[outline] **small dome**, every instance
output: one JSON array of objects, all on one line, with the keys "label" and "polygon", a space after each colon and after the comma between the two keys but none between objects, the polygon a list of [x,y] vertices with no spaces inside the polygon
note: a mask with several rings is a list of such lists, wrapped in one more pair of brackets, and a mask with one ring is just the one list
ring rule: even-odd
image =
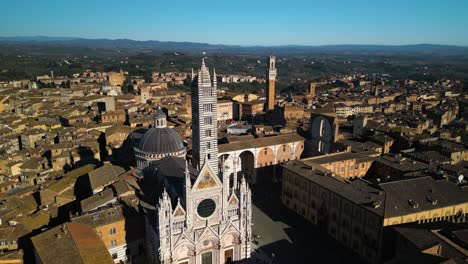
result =
[{"label": "small dome", "polygon": [[150,154],[166,154],[178,152],[182,151],[186,149],[184,145],[182,140],[175,130],[167,127],[156,127],[148,130],[144,135],[140,141],[138,148],[143,152]]},{"label": "small dome", "polygon": [[162,108],[158,108],[158,110],[156,111],[154,115],[154,119],[166,119],[167,117],[167,115],[160,109]]}]

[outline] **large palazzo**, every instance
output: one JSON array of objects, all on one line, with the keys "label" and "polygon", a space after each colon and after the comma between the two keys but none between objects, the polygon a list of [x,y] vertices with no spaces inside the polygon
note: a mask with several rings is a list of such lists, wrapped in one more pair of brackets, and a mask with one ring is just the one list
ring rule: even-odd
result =
[{"label": "large palazzo", "polygon": [[145,208],[146,229],[148,249],[148,258],[150,263],[179,264],[189,264],[193,263],[208,264],[242,262],[250,257],[251,217],[251,193],[245,178],[232,174],[226,164],[218,164],[218,155],[216,119],[216,98],[217,94],[215,70],[212,79],[204,61],[194,80],[195,84],[192,91],[193,139],[192,164],[188,163],[184,158],[171,156],[164,157],[146,170],[145,181],[151,179],[155,182],[154,195],[157,200],[155,206],[149,205]]}]

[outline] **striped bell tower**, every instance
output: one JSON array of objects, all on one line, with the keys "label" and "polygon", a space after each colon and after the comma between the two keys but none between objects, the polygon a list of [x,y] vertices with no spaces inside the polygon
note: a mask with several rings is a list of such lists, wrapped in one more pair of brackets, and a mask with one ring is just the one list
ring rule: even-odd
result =
[{"label": "striped bell tower", "polygon": [[201,67],[198,71],[193,81],[194,85],[191,93],[192,103],[192,162],[195,168],[199,167],[200,168],[204,165],[205,161],[210,163],[211,167],[218,176],[218,157],[217,134],[217,83],[215,70],[213,70],[213,78],[211,78],[208,68],[205,64],[204,58],[203,57]]}]

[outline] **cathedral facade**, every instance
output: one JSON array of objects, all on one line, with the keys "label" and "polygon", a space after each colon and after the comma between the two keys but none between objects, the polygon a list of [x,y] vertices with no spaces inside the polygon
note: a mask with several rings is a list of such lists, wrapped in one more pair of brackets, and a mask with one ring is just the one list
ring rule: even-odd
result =
[{"label": "cathedral facade", "polygon": [[146,231],[149,263],[178,264],[185,264],[198,263],[202,264],[237,263],[242,262],[250,258],[251,224],[251,192],[244,177],[234,179],[226,164],[218,164],[218,156],[216,117],[216,77],[214,71],[212,79],[204,61],[194,80],[195,84],[192,91],[193,136],[192,164],[179,157],[168,156],[155,163],[154,170],[154,177],[157,184],[155,197],[157,201],[153,207],[150,205],[145,208]]}]

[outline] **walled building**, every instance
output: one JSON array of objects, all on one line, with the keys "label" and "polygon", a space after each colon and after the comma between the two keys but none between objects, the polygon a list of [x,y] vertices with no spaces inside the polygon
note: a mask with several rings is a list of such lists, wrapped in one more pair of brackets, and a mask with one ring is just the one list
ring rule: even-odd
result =
[{"label": "walled building", "polygon": [[131,212],[131,209],[126,209],[119,205],[115,206],[102,207],[99,209],[81,214],[81,215],[72,217],[72,222],[84,224],[93,227],[95,231],[104,243],[115,263],[131,261],[132,257],[142,255],[144,250],[144,227],[143,219],[137,214]]},{"label": "walled building", "polygon": [[431,223],[425,225],[413,224],[393,227],[396,233],[395,254],[395,258],[388,263],[405,263],[412,259],[414,263],[466,263],[468,257],[466,233],[468,232],[466,224],[462,223],[451,223],[444,221],[445,222]]},{"label": "walled building", "polygon": [[239,110],[241,119],[245,120],[251,118],[257,114],[263,112],[264,107],[265,105],[265,101],[261,100],[252,100],[254,101],[250,101],[239,103]]},{"label": "walled building", "polygon": [[121,72],[108,72],[107,75],[108,80],[110,84],[110,85],[115,86],[119,86],[123,85],[125,77],[123,71],[119,71]]},{"label": "walled building", "polygon": [[234,105],[233,101],[227,100],[218,100],[217,103],[217,121],[219,122],[223,122],[234,119]]},{"label": "walled building", "polygon": [[413,174],[416,174],[421,171],[429,169],[430,167],[429,165],[421,162],[403,157],[399,155],[396,156],[392,155],[383,155],[383,156],[376,158],[372,168],[372,177],[376,178],[380,178],[382,180],[388,180],[401,179],[405,177],[412,177]]},{"label": "walled building", "polygon": [[126,115],[125,110],[115,110],[113,111],[107,111],[101,114],[101,122],[104,123],[123,124],[126,120]]},{"label": "walled building", "polygon": [[303,118],[305,113],[304,108],[300,105],[291,104],[287,104],[282,107],[284,119],[288,120],[295,119],[299,119]]},{"label": "walled building", "polygon": [[344,152],[346,153],[341,153],[324,155],[305,159],[312,164],[319,165],[328,170],[332,173],[344,179],[362,178],[367,174],[372,165],[374,158],[364,155],[356,153],[348,152]]},{"label": "walled building", "polygon": [[382,183],[375,185],[361,179],[349,181],[337,176],[333,176],[329,171],[307,160],[295,160],[284,165],[282,195],[282,201],[285,206],[294,211],[327,233],[346,247],[361,256],[367,261],[373,263],[381,263],[387,252],[386,247],[392,246],[393,241],[386,240],[387,227],[407,223],[423,223],[447,220],[458,222],[468,220],[466,213],[468,212],[468,194],[466,190],[447,180],[435,180],[428,176],[399,181]]},{"label": "walled building", "polygon": [[[304,149],[304,138],[296,134],[289,134],[285,135],[281,135],[268,137],[256,138],[223,144],[219,144],[219,151],[218,158],[230,167],[230,173],[236,174],[239,178],[242,174],[252,183],[260,182],[265,180],[270,181],[276,177],[276,166],[285,162],[292,160],[299,159]],[[274,170],[268,171],[269,167]],[[262,178],[258,179],[259,175]]]}]

